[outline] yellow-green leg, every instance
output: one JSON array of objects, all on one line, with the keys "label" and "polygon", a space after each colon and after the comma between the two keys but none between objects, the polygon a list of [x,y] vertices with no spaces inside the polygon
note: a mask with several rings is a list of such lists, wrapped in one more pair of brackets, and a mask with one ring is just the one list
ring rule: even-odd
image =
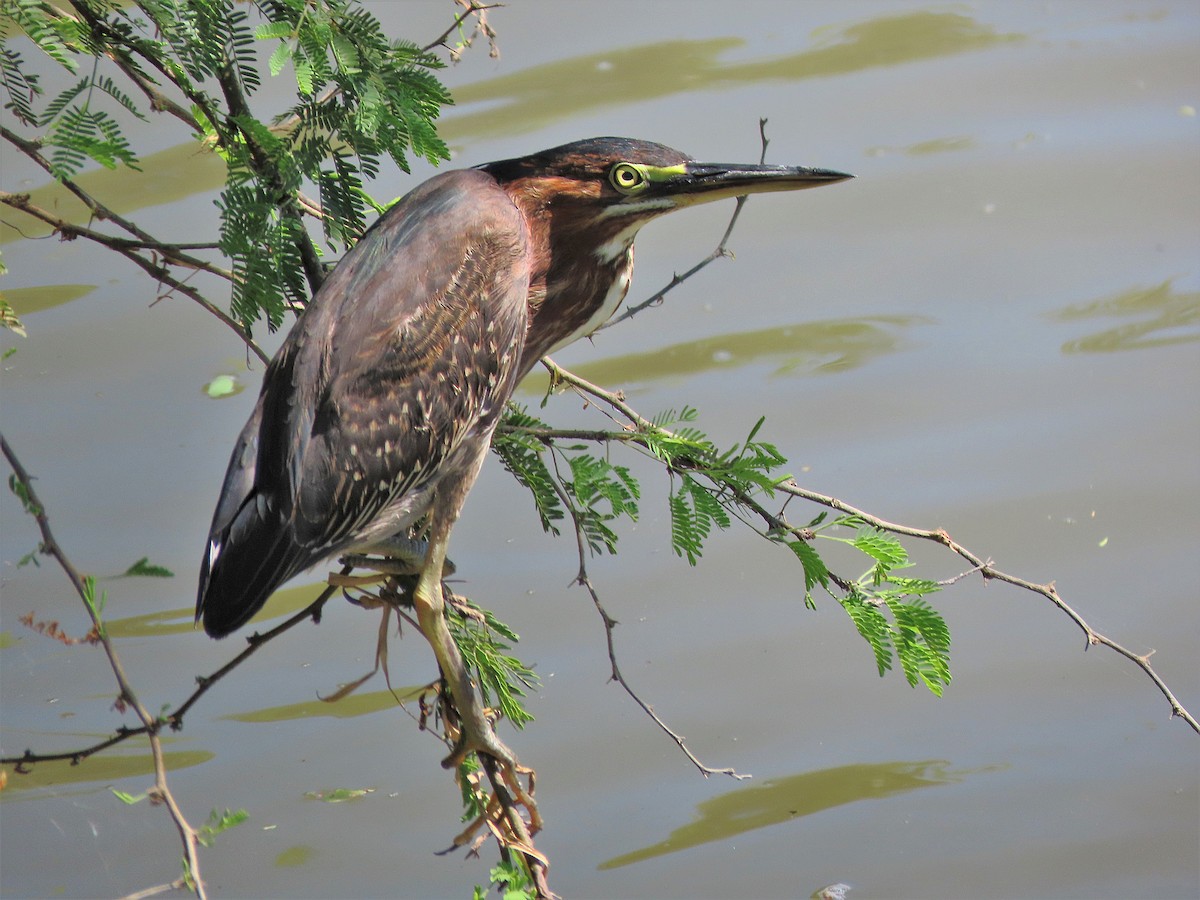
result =
[{"label": "yellow-green leg", "polygon": [[445,620],[445,605],[442,582],[450,534],[459,512],[483,462],[489,442],[485,438],[477,446],[475,456],[454,473],[445,477],[438,487],[431,510],[427,550],[413,598],[419,624],[426,639],[431,645],[460,716],[461,730],[458,744],[442,765],[453,769],[472,751],[487,753],[495,758],[515,781],[516,756],[497,737]]},{"label": "yellow-green leg", "polygon": [[[496,735],[446,621],[442,582],[450,534],[466,496],[478,473],[489,442],[485,439],[479,446],[475,459],[461,469],[461,474],[444,479],[439,486],[431,510],[427,549],[413,597],[419,626],[432,648],[459,715],[460,733],[456,746],[442,762],[443,767],[454,770],[471,751],[489,756],[496,761],[500,776],[518,804],[524,806],[530,817],[530,827],[535,832],[540,830],[542,822],[535,802],[520,780],[521,771],[533,776],[529,770],[519,770],[517,757]],[[517,814],[518,834],[526,834]]]}]

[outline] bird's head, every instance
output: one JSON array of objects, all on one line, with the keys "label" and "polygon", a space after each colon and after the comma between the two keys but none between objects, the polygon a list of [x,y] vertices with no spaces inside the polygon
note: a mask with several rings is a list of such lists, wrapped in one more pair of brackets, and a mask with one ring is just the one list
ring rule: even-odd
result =
[{"label": "bird's head", "polygon": [[604,235],[633,234],[643,223],[671,211],[712,201],[756,193],[799,190],[838,182],[854,177],[837,171],[806,167],[753,164],[700,163],[678,150],[651,142],[612,136],[579,141],[520,158],[494,162],[478,167],[495,177],[529,216],[543,210],[555,229],[573,225],[595,230],[603,246]]},{"label": "bird's head", "polygon": [[699,163],[678,151],[657,143],[624,138],[604,137],[575,142],[524,157],[485,164],[477,168],[491,175],[523,214],[531,235],[531,275],[528,299],[531,321],[521,368],[526,371],[539,357],[595,330],[610,317],[624,297],[631,281],[633,240],[641,227],[651,220],[679,208],[755,193],[798,190],[833,183],[853,177],[842,172],[793,166]]}]

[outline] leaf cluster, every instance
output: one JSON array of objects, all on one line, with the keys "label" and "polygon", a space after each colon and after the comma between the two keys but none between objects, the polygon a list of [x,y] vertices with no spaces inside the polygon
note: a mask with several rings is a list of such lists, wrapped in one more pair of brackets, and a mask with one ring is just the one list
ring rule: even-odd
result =
[{"label": "leaf cluster", "polygon": [[[671,483],[667,498],[674,553],[696,566],[712,531],[731,527],[733,520],[767,519],[765,537],[788,548],[801,565],[804,577],[804,602],[811,609],[818,607],[814,592],[820,589],[837,600],[871,648],[881,676],[898,663],[910,685],[922,684],[938,696],[949,682],[949,631],[941,616],[923,598],[941,588],[937,582],[899,576],[897,572],[912,565],[899,539],[850,515],[828,520],[824,512],[802,527],[791,526],[780,514],[771,514],[764,505],[778,498],[779,487],[792,478],[780,471],[788,462],[775,445],[760,438],[765,420],[760,418],[742,441],[722,450],[696,424],[697,410],[686,406],[637,423],[635,432],[599,432],[593,438],[594,442],[632,444],[662,463]],[[505,467],[529,489],[544,529],[557,535],[568,511],[582,541],[592,553],[615,552],[617,537],[610,524],[621,515],[636,519],[640,487],[627,468],[588,452],[588,445],[564,438],[521,406],[512,405],[492,445]],[[850,546],[870,560],[870,569],[856,580],[833,575],[815,543],[818,539],[834,540]],[[854,531],[853,538],[841,535],[847,528]]]},{"label": "leaf cluster", "polygon": [[451,606],[447,607],[449,628],[466,665],[477,673],[480,691],[485,705],[498,707],[502,715],[519,728],[534,718],[523,706],[520,699],[525,696],[525,690],[537,686],[538,679],[534,671],[508,652],[519,639],[518,635],[490,612],[458,597],[458,602],[471,611],[469,615]]},{"label": "leaf cluster", "polygon": [[[833,538],[849,544],[873,560],[872,568],[852,584],[838,600],[872,650],[881,676],[892,668],[893,659],[898,660],[910,686],[922,685],[939,697],[951,679],[949,664],[950,632],[942,616],[923,597],[940,590],[941,585],[934,581],[895,575],[896,571],[911,566],[906,550],[896,537],[872,526],[861,525],[853,538]],[[846,517],[833,524],[852,527],[858,523],[855,517]]]},{"label": "leaf cluster", "polygon": [[[533,900],[537,895],[535,884],[522,857],[518,854],[511,854],[491,869],[490,874],[491,884],[499,889],[502,900]],[[477,885],[473,893],[473,900],[486,900],[489,890]]]},{"label": "leaf cluster", "polygon": [[[436,163],[449,155],[433,124],[450,96],[434,74],[443,61],[407,41],[388,40],[376,18],[352,0],[265,0],[248,6],[235,0],[143,0],[129,5],[99,0],[78,0],[70,13],[41,0],[6,0],[5,11],[44,54],[78,77],[52,98],[45,98],[42,84],[9,41],[0,51],[0,77],[7,94],[6,106],[21,124],[36,132],[34,144],[47,149],[50,173],[60,180],[71,180],[88,165],[139,167],[138,158],[123,131],[122,118],[145,119],[147,111],[170,112],[185,121],[204,147],[220,155],[228,167],[227,185],[216,202],[221,217],[219,249],[232,261],[232,316],[247,330],[263,318],[272,330],[282,325],[287,311],[303,308],[323,277],[319,250],[306,229],[305,215],[315,215],[330,248],[349,248],[365,229],[368,209],[382,208],[363,191],[363,181],[377,176],[385,156],[407,172],[413,155]],[[276,76],[290,65],[297,87],[297,102],[268,125],[256,117],[251,106],[266,70]],[[315,185],[318,200],[303,201],[304,189]],[[139,106],[138,92],[150,101]]]},{"label": "leaf cluster", "polygon": [[555,535],[560,534],[559,524],[568,513],[591,554],[616,553],[618,536],[611,525],[624,516],[635,522],[639,515],[640,485],[627,467],[611,463],[607,458],[592,454],[588,445],[577,441],[570,443],[543,440],[539,434],[549,431],[549,425],[531,415],[525,407],[510,403],[504,421],[506,428],[494,437],[492,447],[506,469],[530,490],[543,529]]}]

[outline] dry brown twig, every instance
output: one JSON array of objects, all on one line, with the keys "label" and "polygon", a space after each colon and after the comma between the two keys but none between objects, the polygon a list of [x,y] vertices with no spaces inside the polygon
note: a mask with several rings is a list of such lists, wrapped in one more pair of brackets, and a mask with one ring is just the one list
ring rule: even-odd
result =
[{"label": "dry brown twig", "polygon": [[[495,59],[499,58],[499,48],[496,40],[497,34],[488,22],[487,10],[503,7],[503,3],[479,3],[474,0],[454,0],[464,10],[442,34],[421,49],[427,52],[439,47],[446,49],[453,63],[459,62],[464,52],[471,47],[475,39],[481,34],[487,38],[489,46],[489,57]],[[467,19],[473,16],[475,20],[475,25],[470,35],[464,37],[457,46],[453,47],[446,43],[452,33],[460,29]]]},{"label": "dry brown twig", "polygon": [[[629,696],[676,745],[695,767],[706,777],[716,774],[728,775],[738,780],[742,780],[752,777],[728,767],[712,767],[702,762],[688,747],[685,737],[674,731],[634,689],[621,672],[617,659],[614,631],[619,621],[609,614],[587,572],[587,544],[578,511],[561,484],[561,476],[557,470],[557,460],[552,458],[557,473],[553,486],[560,500],[571,516],[576,542],[576,549],[579,568],[573,582],[585,588],[604,624],[610,669],[610,680],[617,682]],[[541,360],[555,378],[560,373],[569,374],[548,358]]]}]

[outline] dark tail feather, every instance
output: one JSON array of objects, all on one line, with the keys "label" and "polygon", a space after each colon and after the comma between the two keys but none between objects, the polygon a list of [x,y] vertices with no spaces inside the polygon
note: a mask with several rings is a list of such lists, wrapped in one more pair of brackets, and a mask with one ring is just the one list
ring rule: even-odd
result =
[{"label": "dark tail feather", "polygon": [[294,575],[316,562],[307,549],[297,545],[290,527],[275,514],[262,509],[252,496],[241,508],[228,528],[212,534],[201,566],[196,617],[202,619],[206,633],[215,638],[224,637],[241,627],[260,610],[274,591]]}]

